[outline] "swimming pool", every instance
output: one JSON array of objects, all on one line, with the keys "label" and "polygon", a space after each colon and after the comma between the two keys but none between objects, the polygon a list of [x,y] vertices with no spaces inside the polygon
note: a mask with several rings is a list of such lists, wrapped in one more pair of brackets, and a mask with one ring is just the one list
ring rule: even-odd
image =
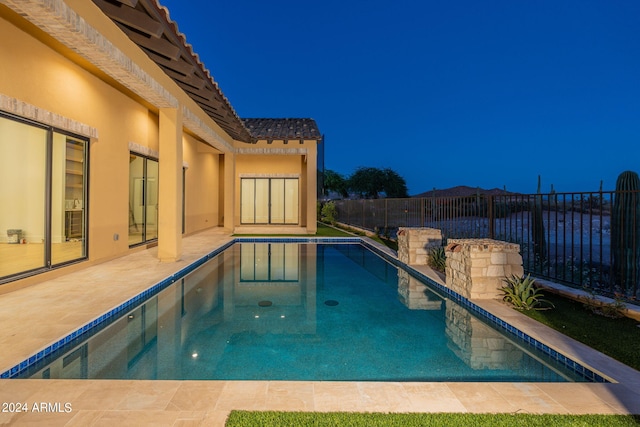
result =
[{"label": "swimming pool", "polygon": [[[384,260],[361,244],[322,244],[271,242],[246,242],[234,245],[183,277],[176,276],[173,283],[115,319],[99,333],[59,348],[21,373],[20,377],[55,378],[210,379],[444,381],[585,381],[585,369],[557,354],[534,348],[539,345],[509,330],[489,317],[481,320],[459,304],[443,289],[425,287],[410,273]],[[506,336],[495,329],[504,329],[512,334]]]}]

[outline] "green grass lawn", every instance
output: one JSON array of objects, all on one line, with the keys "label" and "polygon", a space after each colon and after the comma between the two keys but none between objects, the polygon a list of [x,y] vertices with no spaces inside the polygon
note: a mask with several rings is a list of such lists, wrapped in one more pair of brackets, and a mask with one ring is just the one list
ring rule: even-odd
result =
[{"label": "green grass lawn", "polygon": [[317,225],[317,230],[316,234],[309,234],[305,235],[295,234],[234,234],[234,236],[244,236],[277,237],[281,237],[285,236],[292,237],[353,237],[353,234],[351,234],[333,227],[331,227],[325,224],[318,222]]},{"label": "green grass lawn", "polygon": [[317,230],[316,237],[352,237],[353,235],[337,228],[330,226],[320,222],[318,222],[317,226]]},{"label": "green grass lawn", "polygon": [[533,310],[523,311],[524,314],[569,336],[635,369],[640,371],[640,329],[638,321],[628,318],[614,319],[595,314],[584,308],[583,304],[545,291],[544,299],[548,300],[554,304],[555,308],[549,310],[537,311]]},{"label": "green grass lawn", "polygon": [[[233,236],[270,237],[352,237],[355,235],[364,236],[364,233],[353,230],[342,230],[336,227],[333,227],[318,221],[316,234],[299,235],[289,234],[236,234]],[[397,242],[391,240],[383,239],[378,236],[372,237],[372,239],[392,249],[397,251]]]},{"label": "green grass lawn", "polygon": [[454,414],[450,413],[430,414],[414,414],[352,413],[341,412],[319,413],[321,412],[232,411],[226,423],[226,427],[237,427],[258,426],[262,427],[279,426],[336,426],[359,427],[393,426],[402,427],[422,426],[426,427],[435,426],[508,427],[518,426],[527,427],[557,427],[570,426],[574,427],[583,426],[616,427],[637,426],[640,421],[640,416],[604,415],[543,415],[521,414]]}]

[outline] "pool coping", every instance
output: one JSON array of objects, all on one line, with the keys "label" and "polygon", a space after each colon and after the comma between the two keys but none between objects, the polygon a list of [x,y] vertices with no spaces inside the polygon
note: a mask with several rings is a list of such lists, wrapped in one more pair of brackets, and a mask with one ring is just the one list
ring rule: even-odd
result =
[{"label": "pool coping", "polygon": [[8,369],[0,374],[0,379],[12,379],[41,363],[44,359],[70,343],[83,340],[86,334],[93,333],[123,312],[135,306],[149,297],[159,292],[236,243],[247,242],[269,242],[273,243],[284,242],[313,243],[359,243],[395,266],[406,270],[415,277],[425,282],[458,304],[463,306],[504,332],[512,338],[534,347],[551,358],[584,378],[589,382],[598,383],[617,383],[616,379],[589,365],[566,356],[562,350],[546,344],[503,320],[486,309],[437,282],[418,269],[400,262],[395,252],[367,237],[243,237],[237,236],[209,252],[162,280],[108,311],[40,350],[26,359]]}]

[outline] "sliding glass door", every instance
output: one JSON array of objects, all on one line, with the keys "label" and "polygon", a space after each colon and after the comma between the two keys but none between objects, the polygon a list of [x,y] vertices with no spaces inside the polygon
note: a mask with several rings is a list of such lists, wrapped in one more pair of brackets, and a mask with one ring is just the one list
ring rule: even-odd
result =
[{"label": "sliding glass door", "polygon": [[86,173],[85,169],[86,145],[85,141],[60,134],[54,132],[53,141],[52,220],[52,262],[56,264],[84,257],[86,253],[86,208],[85,203]]},{"label": "sliding glass door", "polygon": [[241,224],[299,224],[298,212],[299,208],[298,178],[241,178]]},{"label": "sliding glass door", "polygon": [[0,283],[14,276],[42,271],[87,257],[86,211],[87,189],[86,175],[88,142],[84,139],[69,135],[39,124],[0,114],[0,158],[2,162],[0,169]]},{"label": "sliding glass door", "polygon": [[158,161],[132,153],[130,154],[129,173],[130,178],[129,189],[129,245],[132,246],[152,240],[157,239],[158,235],[158,190],[159,168]]}]

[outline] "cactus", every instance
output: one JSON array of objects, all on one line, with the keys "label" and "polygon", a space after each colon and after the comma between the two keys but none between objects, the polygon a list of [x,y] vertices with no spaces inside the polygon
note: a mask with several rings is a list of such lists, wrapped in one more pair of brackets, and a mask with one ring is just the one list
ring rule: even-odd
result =
[{"label": "cactus", "polygon": [[637,173],[630,171],[620,173],[616,182],[616,190],[611,219],[611,246],[613,258],[613,269],[616,282],[627,295],[633,296],[637,293],[640,263],[640,192],[640,180]]},{"label": "cactus", "polygon": [[538,263],[542,264],[546,258],[546,252],[545,233],[543,220],[542,207],[541,182],[540,176],[538,176],[538,183],[537,194],[535,197],[535,201],[532,207],[531,228],[531,236],[533,243],[534,255],[536,264]]}]

